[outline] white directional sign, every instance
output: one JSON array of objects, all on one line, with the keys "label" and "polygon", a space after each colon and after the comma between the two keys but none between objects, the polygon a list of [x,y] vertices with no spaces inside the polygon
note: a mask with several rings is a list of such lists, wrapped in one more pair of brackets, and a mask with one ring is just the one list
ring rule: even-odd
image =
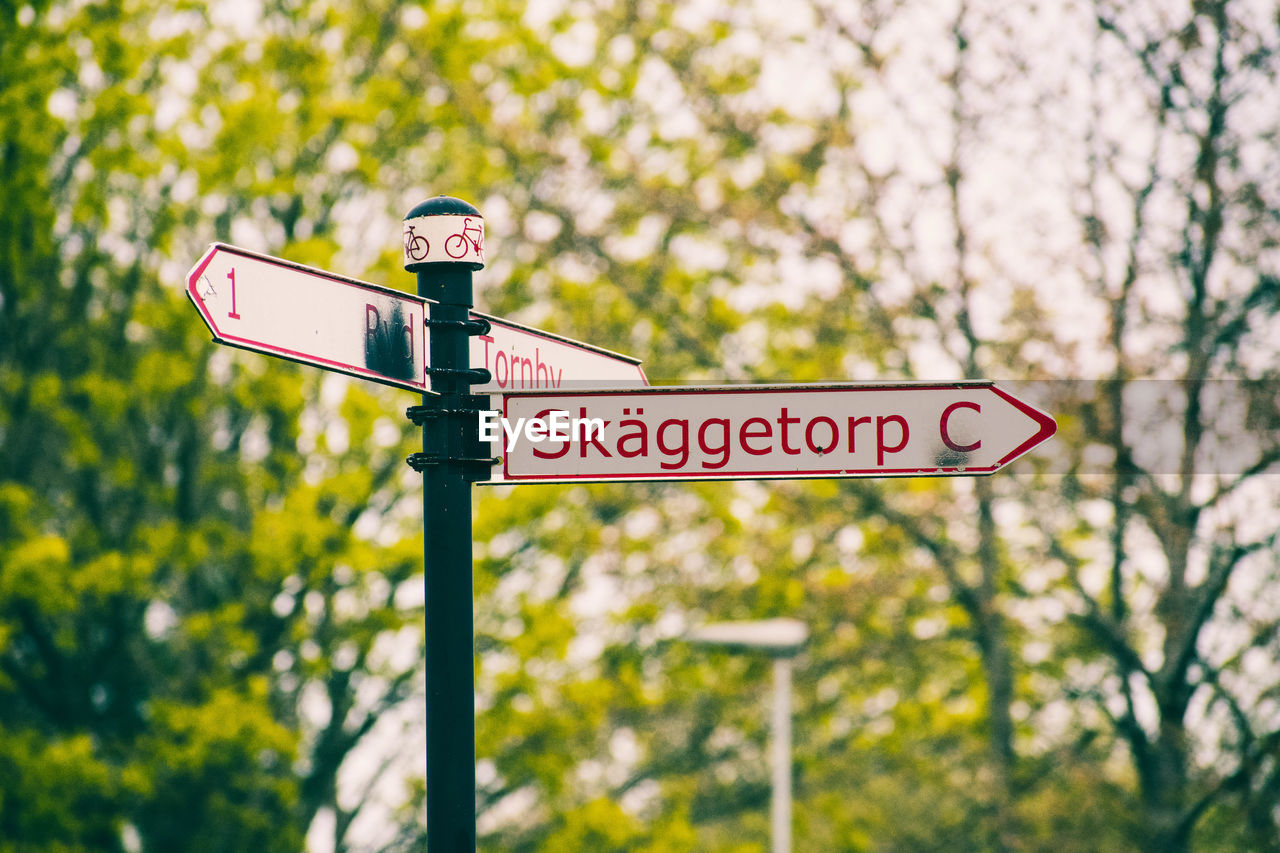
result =
[{"label": "white directional sign", "polygon": [[[430,394],[425,368],[430,362],[426,319],[429,299],[228,245],[215,243],[188,274],[187,292],[216,341]],[[592,384],[613,387],[643,386],[648,384],[638,359],[472,310],[471,316],[489,321],[490,332],[470,338],[470,366],[489,369],[493,378],[488,384],[473,387],[473,393],[498,393],[515,390],[555,390]]]},{"label": "white directional sign", "polygon": [[472,393],[494,393],[523,390],[579,389],[588,384],[614,388],[647,385],[647,379],[637,359],[488,315],[473,311],[471,316],[487,319],[492,329],[487,335],[472,337],[470,345],[471,366],[485,368],[493,375],[490,383],[473,387]]},{"label": "white directional sign", "polygon": [[908,384],[672,387],[566,392],[516,392],[491,397],[496,414],[480,416],[481,438],[491,438],[502,463],[495,466],[489,483],[930,476],[990,474],[1055,434],[1053,418],[988,382]]},{"label": "white directional sign", "polygon": [[430,393],[426,377],[425,300],[409,294],[216,242],[189,272],[186,292],[218,342],[309,364],[382,383]]}]

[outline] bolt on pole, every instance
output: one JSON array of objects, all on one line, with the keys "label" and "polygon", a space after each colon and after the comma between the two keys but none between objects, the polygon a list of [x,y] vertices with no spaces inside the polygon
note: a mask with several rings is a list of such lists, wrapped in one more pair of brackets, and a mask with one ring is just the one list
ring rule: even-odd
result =
[{"label": "bolt on pole", "polygon": [[478,398],[469,395],[470,385],[488,381],[487,371],[469,368],[469,335],[485,333],[486,325],[471,320],[474,271],[483,267],[483,220],[476,208],[459,199],[441,196],[420,203],[404,219],[404,257],[406,270],[416,273],[418,295],[430,299],[428,373],[434,393],[406,412],[423,430],[423,453],[410,455],[408,463],[423,473],[425,603],[426,749],[427,848],[430,853],[474,853],[476,844],[474,674],[471,483],[487,474],[488,460],[478,457]]}]

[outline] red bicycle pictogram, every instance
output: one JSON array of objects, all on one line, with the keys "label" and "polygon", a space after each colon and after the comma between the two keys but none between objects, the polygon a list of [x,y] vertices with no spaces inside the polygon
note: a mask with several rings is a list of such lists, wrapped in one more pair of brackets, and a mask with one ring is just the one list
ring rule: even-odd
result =
[{"label": "red bicycle pictogram", "polygon": [[464,217],[462,231],[448,237],[445,242],[445,249],[449,256],[455,258],[460,258],[466,255],[469,247],[478,255],[483,255],[483,230],[481,226],[472,224],[472,217]]},{"label": "red bicycle pictogram", "polygon": [[416,235],[414,232],[414,226],[410,225],[405,236],[405,252],[407,257],[411,260],[422,260],[426,258],[429,253],[429,243],[426,237],[422,235]]}]

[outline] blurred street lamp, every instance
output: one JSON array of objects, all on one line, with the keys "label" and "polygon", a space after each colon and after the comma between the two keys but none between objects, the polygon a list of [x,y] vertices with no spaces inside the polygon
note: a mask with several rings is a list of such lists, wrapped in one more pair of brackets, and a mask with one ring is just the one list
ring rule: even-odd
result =
[{"label": "blurred street lamp", "polygon": [[797,620],[780,618],[767,620],[713,623],[692,630],[685,636],[689,642],[701,645],[718,646],[732,651],[763,652],[773,657],[774,687],[772,714],[772,781],[771,826],[773,853],[791,853],[791,674],[793,659],[803,647],[808,637],[807,625]]}]

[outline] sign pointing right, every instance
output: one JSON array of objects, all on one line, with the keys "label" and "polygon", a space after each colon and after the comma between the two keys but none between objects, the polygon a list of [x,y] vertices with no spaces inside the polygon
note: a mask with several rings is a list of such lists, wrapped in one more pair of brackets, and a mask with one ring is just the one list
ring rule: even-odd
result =
[{"label": "sign pointing right", "polygon": [[1057,431],[1053,418],[988,382],[960,382],[943,384],[914,384],[660,387],[569,392],[518,392],[501,395],[501,418],[481,416],[481,437],[491,439],[503,458],[490,483],[928,476],[991,474],[1050,437]]}]

